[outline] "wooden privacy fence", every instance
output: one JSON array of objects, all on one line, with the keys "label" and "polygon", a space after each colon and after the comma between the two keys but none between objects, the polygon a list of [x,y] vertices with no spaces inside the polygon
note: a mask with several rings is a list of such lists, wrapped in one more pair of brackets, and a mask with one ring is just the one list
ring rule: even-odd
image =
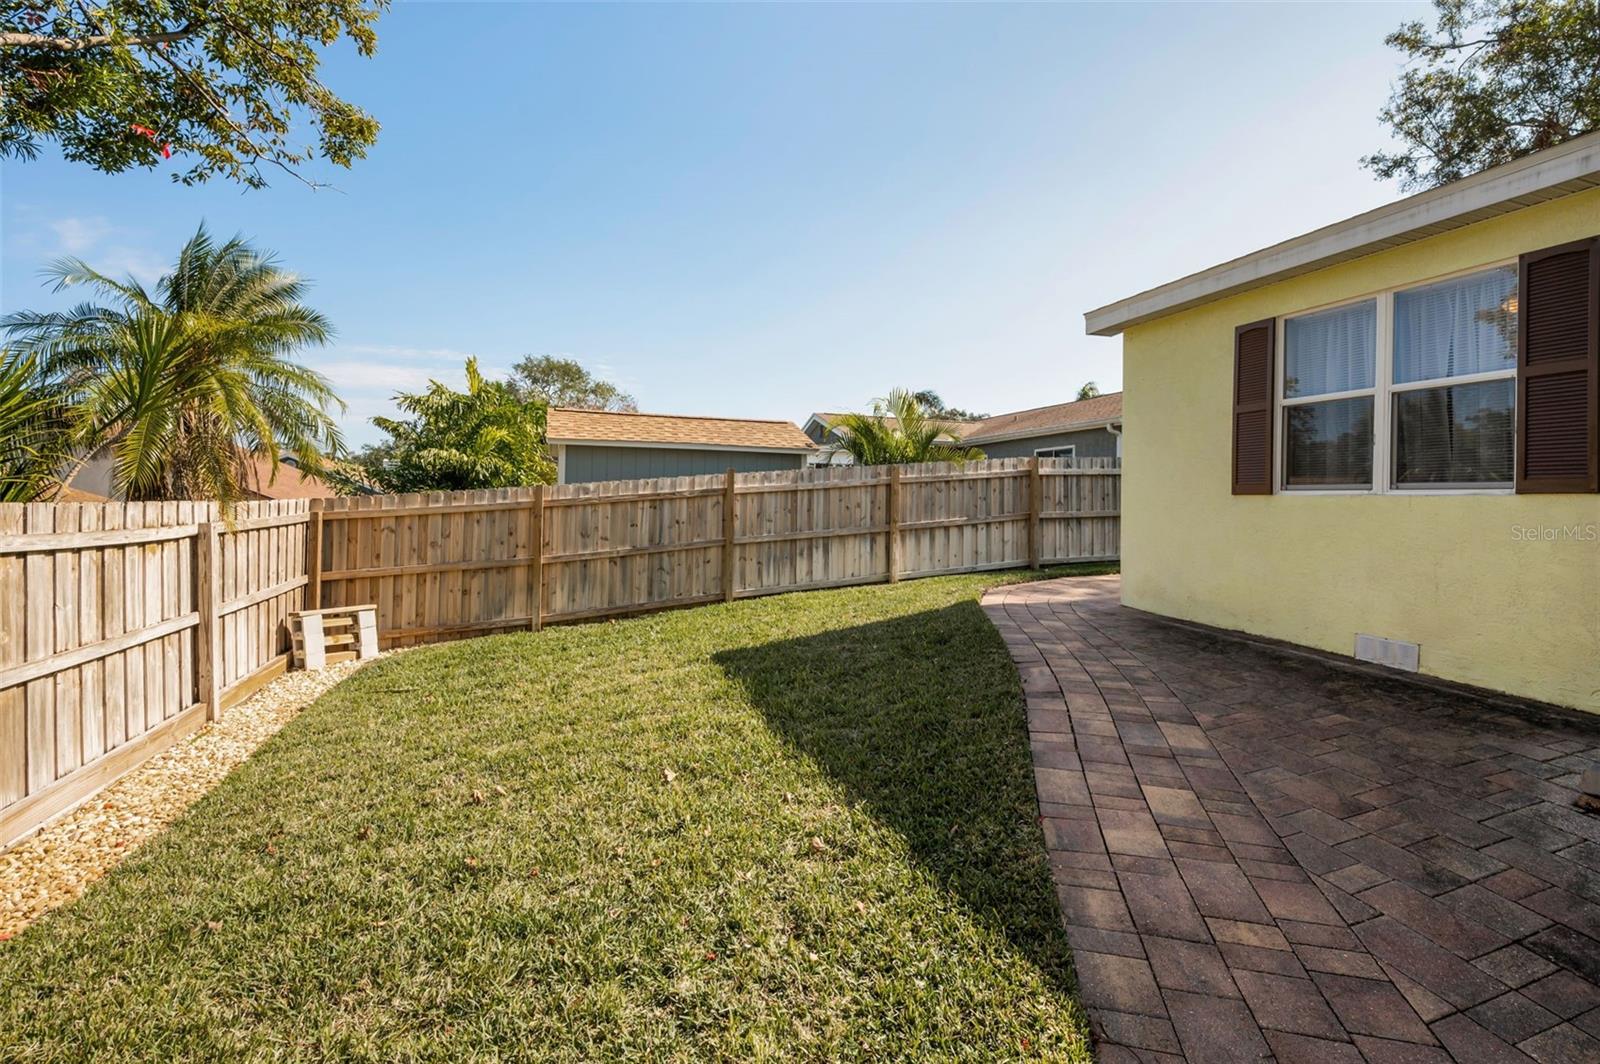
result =
[{"label": "wooden privacy fence", "polygon": [[283,668],[281,625],[288,613],[305,607],[308,500],[241,504],[231,530],[217,523],[216,503],[200,502],[0,505],[0,846],[86,797],[144,759],[161,750]]},{"label": "wooden privacy fence", "polygon": [[375,603],[381,646],[391,647],[773,593],[1058,562],[1115,559],[1119,552],[1120,468],[1108,460],[1007,459],[969,463],[734,474],[483,491],[241,504],[229,526],[212,503],[0,504],[0,847],[75,804],[245,696],[287,666],[290,612]]},{"label": "wooden privacy fence", "polygon": [[530,628],[773,593],[1058,562],[1115,559],[1119,552],[1120,468],[1111,460],[1018,459],[953,464],[827,469],[618,481],[524,489],[319,500],[310,518],[318,550],[310,580],[322,607],[376,603],[380,644],[389,647],[506,629]]}]

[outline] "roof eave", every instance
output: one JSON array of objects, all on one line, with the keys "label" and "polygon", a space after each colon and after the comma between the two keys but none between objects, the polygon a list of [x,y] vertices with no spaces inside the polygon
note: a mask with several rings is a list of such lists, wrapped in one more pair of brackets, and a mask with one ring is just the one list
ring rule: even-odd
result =
[{"label": "roof eave", "polygon": [[967,445],[980,446],[986,443],[996,443],[1041,436],[1056,435],[1096,430],[1121,423],[1122,416],[1037,429],[1017,430],[989,435],[963,437],[960,442]]},{"label": "roof eave", "polygon": [[1599,131],[1435,189],[1428,190],[1087,312],[1084,324],[1089,335],[1113,336],[1132,326],[1259,287],[1432,236],[1556,198],[1600,186],[1600,135]]},{"label": "roof eave", "polygon": [[816,445],[800,446],[767,446],[746,444],[625,439],[603,439],[558,437],[547,437],[546,442],[550,445],[603,446],[620,446],[650,448],[740,451],[756,451],[774,453],[808,454],[817,450]]}]

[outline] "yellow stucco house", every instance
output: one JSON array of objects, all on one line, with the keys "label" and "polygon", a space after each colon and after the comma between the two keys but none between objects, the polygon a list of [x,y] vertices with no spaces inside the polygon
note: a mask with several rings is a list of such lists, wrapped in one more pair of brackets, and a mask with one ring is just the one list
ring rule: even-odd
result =
[{"label": "yellow stucco house", "polygon": [[1162,285],[1085,314],[1089,334],[1123,336],[1125,441],[1122,596],[1133,608],[1299,644],[1512,695],[1600,713],[1600,136],[1593,134]]}]

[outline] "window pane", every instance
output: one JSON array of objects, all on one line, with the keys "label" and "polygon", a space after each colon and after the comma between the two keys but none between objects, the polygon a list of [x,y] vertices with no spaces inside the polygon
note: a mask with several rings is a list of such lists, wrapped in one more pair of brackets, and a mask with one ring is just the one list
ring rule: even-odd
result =
[{"label": "window pane", "polygon": [[1368,396],[1285,407],[1285,485],[1293,487],[1371,486],[1373,470],[1373,399]]},{"label": "window pane", "polygon": [[1510,483],[1513,478],[1515,380],[1508,379],[1403,392],[1395,395],[1395,481],[1397,485],[1488,484]]},{"label": "window pane", "polygon": [[1394,382],[1401,383],[1512,369],[1516,359],[1517,267],[1508,266],[1396,294],[1394,299],[1395,329]]},{"label": "window pane", "polygon": [[1369,388],[1375,384],[1376,301],[1370,301],[1289,319],[1285,326],[1285,369],[1284,396],[1290,398]]}]

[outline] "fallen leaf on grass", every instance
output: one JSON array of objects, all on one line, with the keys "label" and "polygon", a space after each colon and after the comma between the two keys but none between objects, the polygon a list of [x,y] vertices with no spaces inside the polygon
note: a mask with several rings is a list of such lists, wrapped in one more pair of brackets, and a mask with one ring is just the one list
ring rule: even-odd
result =
[{"label": "fallen leaf on grass", "polygon": [[674,781],[676,777],[675,772],[669,768],[663,768],[662,773],[664,781],[670,783]]},{"label": "fallen leaf on grass", "polygon": [[814,852],[821,852],[825,850],[826,846],[822,839],[817,836],[813,836],[810,841],[810,849]]},{"label": "fallen leaf on grass", "polygon": [[487,800],[483,791],[475,789],[471,792],[470,801],[474,804],[482,805]]}]

